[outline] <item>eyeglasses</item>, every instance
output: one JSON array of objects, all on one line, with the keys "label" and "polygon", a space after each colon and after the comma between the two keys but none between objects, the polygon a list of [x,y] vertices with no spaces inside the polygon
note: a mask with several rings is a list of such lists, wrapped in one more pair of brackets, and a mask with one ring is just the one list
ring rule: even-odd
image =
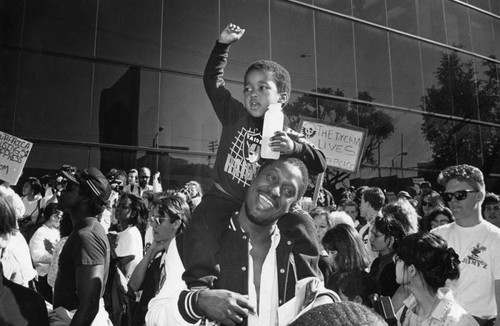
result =
[{"label": "eyeglasses", "polygon": [[424,207],[431,207],[432,205],[432,203],[430,202],[422,201],[421,206]]},{"label": "eyeglasses", "polygon": [[479,191],[473,190],[458,190],[460,191],[450,192],[445,192],[443,193],[443,197],[445,201],[450,202],[453,198],[453,197],[458,201],[460,201],[466,199],[468,195],[468,193],[474,193]]},{"label": "eyeglasses", "polygon": [[150,216],[151,221],[155,223],[156,226],[158,226],[162,224],[162,222],[170,218],[166,217],[158,216]]}]

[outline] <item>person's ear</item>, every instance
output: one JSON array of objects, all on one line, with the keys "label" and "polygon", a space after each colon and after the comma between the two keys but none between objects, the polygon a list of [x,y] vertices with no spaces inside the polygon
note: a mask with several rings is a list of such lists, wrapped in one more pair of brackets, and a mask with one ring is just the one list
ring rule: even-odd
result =
[{"label": "person's ear", "polygon": [[484,198],[484,194],[480,191],[479,190],[476,194],[476,201],[479,202],[483,200]]},{"label": "person's ear", "polygon": [[178,219],[176,220],[172,223],[173,227],[176,231],[180,228],[181,224],[181,220]]},{"label": "person's ear", "polygon": [[387,240],[388,240],[387,247],[390,249],[392,249],[394,244],[394,236],[389,236]]},{"label": "person's ear", "polygon": [[285,92],[283,92],[279,94],[278,104],[279,103],[280,103],[284,105],[285,104],[288,102],[288,94]]},{"label": "person's ear", "polygon": [[414,278],[417,274],[417,270],[415,266],[413,264],[408,267],[408,273],[410,277],[410,278]]}]

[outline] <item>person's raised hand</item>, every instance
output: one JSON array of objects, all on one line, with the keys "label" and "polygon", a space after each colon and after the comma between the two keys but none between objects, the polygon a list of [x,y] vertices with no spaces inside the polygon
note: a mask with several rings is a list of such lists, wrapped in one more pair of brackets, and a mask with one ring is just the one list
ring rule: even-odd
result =
[{"label": "person's raised hand", "polygon": [[224,29],[221,33],[221,34],[218,41],[221,43],[230,44],[231,44],[237,41],[242,37],[245,32],[245,30],[234,24],[230,23]]},{"label": "person's raised hand", "polygon": [[255,313],[255,308],[244,295],[226,290],[201,290],[197,302],[199,308],[207,318],[225,325],[232,326],[239,324],[247,317],[249,313]]}]

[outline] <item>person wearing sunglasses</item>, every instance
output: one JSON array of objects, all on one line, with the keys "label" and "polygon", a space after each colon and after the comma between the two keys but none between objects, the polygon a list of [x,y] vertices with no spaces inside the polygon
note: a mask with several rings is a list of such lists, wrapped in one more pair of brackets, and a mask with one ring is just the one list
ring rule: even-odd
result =
[{"label": "person wearing sunglasses", "polygon": [[446,207],[446,205],[440,194],[438,192],[431,189],[428,189],[423,192],[417,205],[417,211],[421,218],[420,218],[419,222],[420,230],[424,230],[429,231],[429,229],[426,229],[426,219],[432,211],[436,209]]},{"label": "person wearing sunglasses", "polygon": [[189,206],[183,197],[176,195],[160,193],[153,195],[150,201],[150,221],[153,232],[153,242],[144,256],[135,269],[129,281],[129,286],[135,291],[143,290],[140,301],[135,311],[132,321],[132,325],[144,325],[149,302],[161,291],[163,296],[168,296],[169,293],[174,293],[186,287],[182,279],[182,274],[185,270],[181,260],[178,248],[181,249],[181,235],[189,223],[191,217]]},{"label": "person wearing sunglasses", "polygon": [[467,311],[474,316],[480,325],[500,325],[500,318],[495,319],[500,308],[500,229],[485,220],[482,214],[482,205],[486,194],[483,174],[478,168],[468,165],[458,165],[445,168],[438,177],[438,182],[446,188],[441,197],[447,202],[455,218],[455,222],[438,227],[430,231],[440,236],[456,251],[460,258],[460,276],[453,289],[457,300],[463,307]]}]

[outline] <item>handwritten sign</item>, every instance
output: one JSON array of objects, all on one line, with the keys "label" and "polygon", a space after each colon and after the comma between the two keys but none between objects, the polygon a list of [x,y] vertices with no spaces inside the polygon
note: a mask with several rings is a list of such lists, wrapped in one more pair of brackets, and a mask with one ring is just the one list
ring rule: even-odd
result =
[{"label": "handwritten sign", "polygon": [[32,143],[0,131],[0,179],[10,183],[10,184],[15,185],[18,181],[33,145]]},{"label": "handwritten sign", "polygon": [[358,172],[365,140],[366,136],[366,130],[358,127],[342,125],[332,125],[316,119],[302,118],[301,131],[305,136],[306,140],[315,145],[318,149],[322,150],[326,157],[328,166],[351,173],[356,173]]}]

